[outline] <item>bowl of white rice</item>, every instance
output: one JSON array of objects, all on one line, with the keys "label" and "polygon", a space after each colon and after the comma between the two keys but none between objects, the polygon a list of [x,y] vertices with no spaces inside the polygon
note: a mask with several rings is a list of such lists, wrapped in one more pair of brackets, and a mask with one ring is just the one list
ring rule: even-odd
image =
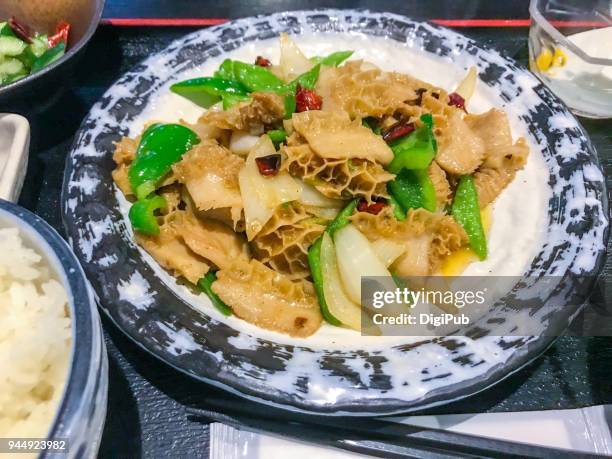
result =
[{"label": "bowl of white rice", "polygon": [[100,321],[92,291],[76,258],[60,235],[38,216],[12,203],[0,199],[0,453],[20,453],[14,457],[23,458],[25,450],[33,457],[96,457],[106,412],[108,376],[108,364]]}]

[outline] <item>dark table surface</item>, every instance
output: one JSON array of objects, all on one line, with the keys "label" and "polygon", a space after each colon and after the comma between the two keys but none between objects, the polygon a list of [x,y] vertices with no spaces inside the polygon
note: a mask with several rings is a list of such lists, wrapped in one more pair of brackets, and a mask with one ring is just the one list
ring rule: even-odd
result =
[{"label": "dark table surface", "polygon": [[[202,406],[203,395],[219,392],[209,386],[186,377],[147,354],[130,341],[107,320],[103,319],[110,362],[108,414],[100,451],[100,457],[208,457],[208,426],[186,418],[185,406]],[[64,161],[79,125],[89,109],[109,86],[124,72],[146,57],[164,48],[173,40],[196,29],[185,27],[122,27],[102,25],[83,56],[72,81],[66,83],[65,90],[52,105],[37,113],[26,108],[19,110],[29,117],[32,128],[32,141],[26,185],[19,203],[44,218],[63,234],[59,203]],[[612,402],[612,337],[577,337],[570,334],[562,337],[541,357],[527,367],[491,389],[466,400],[425,411],[430,414],[450,413],[491,412],[572,408]],[[109,0],[105,13],[105,18],[148,17],[197,17],[226,18],[312,6],[333,6],[339,3],[296,1],[292,2],[268,0],[223,2],[152,0]],[[465,1],[404,2],[378,1],[377,8],[424,18],[506,18],[523,19],[528,17],[526,1],[490,2]],[[523,27],[462,28],[460,32],[497,48],[525,63],[527,54],[527,29]],[[597,149],[610,187],[612,174],[612,122],[581,120]],[[609,312],[612,295],[612,263],[608,260],[602,277],[594,290],[591,302],[594,307]],[[368,1],[351,2],[351,7],[368,7]]]}]

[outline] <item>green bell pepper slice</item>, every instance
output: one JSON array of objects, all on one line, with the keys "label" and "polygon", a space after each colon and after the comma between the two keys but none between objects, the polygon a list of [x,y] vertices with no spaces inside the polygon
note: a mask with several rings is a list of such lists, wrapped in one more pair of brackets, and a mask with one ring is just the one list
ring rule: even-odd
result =
[{"label": "green bell pepper slice", "polygon": [[451,214],[455,219],[464,229],[468,236],[471,248],[481,260],[487,259],[487,244],[485,232],[482,223],[478,195],[474,180],[472,176],[462,176],[459,181],[451,207]]},{"label": "green bell pepper slice", "polygon": [[326,66],[338,67],[338,66],[353,55],[354,51],[339,51],[330,54],[326,56],[316,56],[310,59],[312,62]]},{"label": "green bell pepper slice", "polygon": [[138,199],[143,199],[156,189],[159,183],[170,170],[173,164],[179,161],[183,155],[195,145],[199,143],[200,139],[193,131],[186,127],[178,124],[161,124],[146,132],[141,139],[137,150],[137,154],[128,171],[128,178],[132,189]]},{"label": "green bell pepper slice", "polygon": [[278,149],[280,145],[281,144],[285,141],[287,137],[287,132],[283,129],[277,129],[275,130],[271,130],[266,133],[269,136],[273,143],[276,149]]},{"label": "green bell pepper slice", "polygon": [[303,88],[314,89],[319,77],[321,65],[317,64],[306,72],[300,75],[286,85],[284,89],[290,92],[295,92],[298,85]]},{"label": "green bell pepper slice", "polygon": [[271,91],[276,92],[285,85],[281,80],[269,70],[263,67],[252,64],[248,64],[243,62],[226,59],[215,73],[215,77],[237,82],[244,86],[248,92]]},{"label": "green bell pepper slice", "polygon": [[136,158],[137,158],[143,155],[143,152],[145,152],[147,143],[142,141],[152,132],[152,131],[159,127],[163,125],[163,123],[152,123],[145,129],[141,135],[141,140],[137,148],[136,153]]},{"label": "green bell pepper slice", "polygon": [[[319,237],[310,248],[307,256],[315,289],[323,317],[329,323],[335,326],[340,326],[341,322],[330,313],[325,298],[323,286],[323,278],[321,266],[321,251],[322,237]],[[332,237],[339,230],[349,224],[348,218],[355,212],[359,199],[355,199],[339,212],[331,223],[327,227],[325,231]]]},{"label": "green bell pepper slice", "polygon": [[249,95],[227,94],[222,97],[222,104],[223,110],[226,110],[241,102],[250,100]]},{"label": "green bell pepper slice", "polygon": [[[263,67],[238,61],[226,59],[214,74],[214,79],[221,79],[238,85],[243,89],[242,93],[222,94],[224,110],[239,102],[248,98],[248,93],[255,92],[274,92],[283,97],[285,106],[285,119],[290,119],[296,108],[295,93],[298,85],[311,89],[316,85],[320,71],[320,64],[315,66],[292,81],[286,84],[268,69]],[[212,102],[205,99],[204,103]]]},{"label": "green bell pepper slice", "polygon": [[263,67],[245,63],[238,61],[234,61],[234,72],[236,79],[249,89],[251,92],[262,91],[273,91],[283,86],[283,82],[269,70]]},{"label": "green bell pepper slice", "polygon": [[159,234],[160,230],[155,213],[158,209],[164,211],[167,207],[167,202],[162,196],[156,195],[151,196],[151,197],[137,201],[132,205],[129,211],[129,219],[134,229],[139,232],[146,235],[154,236]]},{"label": "green bell pepper slice", "polygon": [[357,207],[359,201],[358,199],[354,199],[338,213],[332,222],[327,226],[326,230],[332,238],[336,232],[344,227],[349,224],[349,217],[353,215]]},{"label": "green bell pepper slice", "polygon": [[317,83],[320,71],[320,65],[315,65],[313,68],[299,76],[295,79],[278,90],[277,93],[284,96],[285,108],[285,119],[290,119],[296,110],[296,91],[298,85],[304,88],[313,89]]},{"label": "green bell pepper slice", "polygon": [[284,102],[285,114],[284,119],[291,119],[293,114],[296,112],[297,106],[296,98],[295,93],[289,93],[284,96]]},{"label": "green bell pepper slice", "polygon": [[405,211],[400,204],[395,198],[392,194],[389,197],[389,203],[392,209],[394,216],[398,221],[402,221],[406,219],[407,216]]},{"label": "green bell pepper slice", "polygon": [[426,126],[430,129],[433,129],[433,123],[434,125],[433,117],[431,113],[426,113],[421,116],[420,119],[423,123]]},{"label": "green bell pepper slice", "polygon": [[436,155],[437,147],[435,137],[432,130],[433,124],[433,120],[430,114],[422,116],[423,125],[408,135],[395,140],[389,143],[394,155],[394,157],[387,169],[391,172],[397,174],[403,169],[426,169],[430,164]]},{"label": "green bell pepper slice", "polygon": [[230,59],[225,59],[220,66],[218,70],[214,73],[214,77],[223,79],[228,80],[235,80],[234,71],[234,64],[233,66],[234,61]]},{"label": "green bell pepper slice", "polygon": [[201,77],[182,81],[171,86],[171,91],[188,99],[200,106],[207,108],[222,100],[226,101],[226,98],[234,100],[244,100],[248,99],[248,92],[247,88],[237,81],[211,77]]},{"label": "green bell pepper slice", "polygon": [[335,326],[341,326],[342,324],[337,318],[332,315],[327,304],[324,293],[322,269],[321,264],[321,253],[322,237],[319,237],[310,248],[307,255],[315,290],[321,310],[321,313],[325,321]]},{"label": "green bell pepper slice", "polygon": [[223,315],[227,316],[231,316],[233,313],[232,309],[220,299],[218,295],[212,290],[212,285],[217,279],[216,274],[210,270],[207,274],[198,281],[197,286],[208,296],[212,303]]},{"label": "green bell pepper slice", "polygon": [[434,134],[433,133],[434,124],[433,115],[430,113],[425,113],[427,114],[423,114],[420,118],[421,122],[430,129],[431,133],[431,137],[434,149],[434,152],[437,153],[438,149],[438,147],[436,139]]},{"label": "green bell pepper slice", "polygon": [[427,210],[432,212],[436,210],[436,196],[434,187],[426,169],[415,170],[403,169],[394,180],[388,183],[388,190],[391,195],[403,210],[405,215],[409,209],[425,208]]},{"label": "green bell pepper slice", "polygon": [[33,62],[31,69],[31,73],[38,71],[54,62],[63,56],[65,52],[66,43],[62,41],[47,50],[39,57]]}]

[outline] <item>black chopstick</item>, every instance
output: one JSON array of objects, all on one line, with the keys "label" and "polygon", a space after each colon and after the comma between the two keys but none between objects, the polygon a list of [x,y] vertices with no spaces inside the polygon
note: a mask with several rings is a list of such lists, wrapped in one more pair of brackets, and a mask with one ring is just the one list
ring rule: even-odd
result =
[{"label": "black chopstick", "polygon": [[[222,423],[235,428],[297,440],[317,445],[342,449],[357,453],[378,457],[392,459],[410,459],[423,458],[423,449],[405,446],[391,442],[384,442],[372,440],[364,440],[358,435],[345,429],[339,428],[332,431],[327,427],[301,423],[289,423],[242,415],[221,413],[211,410],[200,409],[196,410],[188,409],[191,417],[196,419]],[[433,459],[451,459],[458,456],[428,451],[427,457]]]},{"label": "black chopstick", "polygon": [[[325,416],[291,412],[243,400],[225,398],[207,397],[204,403],[207,409],[187,408],[190,417],[211,419],[216,422],[229,423],[233,426],[270,433],[377,456],[376,451],[384,451],[381,457],[390,457],[391,452],[385,449],[392,448],[394,457],[402,458],[413,457],[423,457],[424,453],[429,457],[487,457],[514,458],[518,457],[553,458],[598,457],[598,456],[557,449],[493,439],[432,428],[425,428],[370,418]],[[220,420],[223,415],[227,417],[226,421]]]}]

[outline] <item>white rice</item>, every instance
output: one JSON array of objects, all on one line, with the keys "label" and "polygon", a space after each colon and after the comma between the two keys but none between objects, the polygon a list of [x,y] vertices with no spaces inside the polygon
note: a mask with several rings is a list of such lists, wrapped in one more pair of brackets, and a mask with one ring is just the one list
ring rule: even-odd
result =
[{"label": "white rice", "polygon": [[59,404],[67,377],[71,346],[71,325],[66,291],[41,255],[24,245],[18,230],[14,228],[0,229],[0,437],[46,437]]}]

